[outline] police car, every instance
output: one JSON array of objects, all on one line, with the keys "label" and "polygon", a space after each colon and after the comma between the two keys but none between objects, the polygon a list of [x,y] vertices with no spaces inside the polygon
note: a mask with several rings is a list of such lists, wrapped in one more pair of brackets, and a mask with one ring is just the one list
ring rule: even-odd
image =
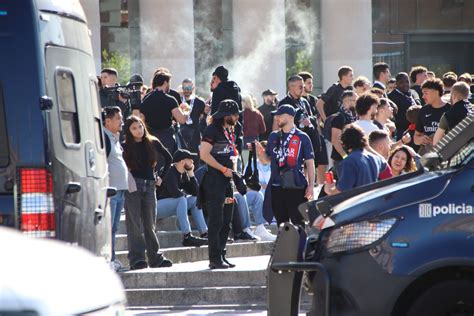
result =
[{"label": "police car", "polygon": [[268,268],[268,315],[296,315],[299,309],[302,284],[306,284],[306,288],[313,295],[310,315],[474,315],[474,305],[474,115],[470,114],[441,140],[433,152],[422,157],[425,169],[300,205],[300,211],[308,222],[317,224],[319,231],[308,238],[305,231],[288,223],[281,226]]}]

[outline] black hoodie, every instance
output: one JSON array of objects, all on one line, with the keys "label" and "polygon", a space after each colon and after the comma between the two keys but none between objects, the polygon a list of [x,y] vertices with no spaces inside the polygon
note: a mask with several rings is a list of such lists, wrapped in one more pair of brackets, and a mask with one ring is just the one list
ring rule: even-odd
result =
[{"label": "black hoodie", "polygon": [[213,92],[212,98],[211,113],[212,115],[216,112],[218,108],[218,104],[222,101],[226,99],[231,99],[237,102],[240,111],[242,110],[241,97],[241,93],[240,95],[241,90],[237,83],[233,81],[226,81],[220,83]]},{"label": "black hoodie", "polygon": [[[237,83],[233,81],[222,81],[216,88],[213,92],[212,98],[211,109],[211,115],[217,111],[219,103],[224,100],[231,99],[235,101],[238,105],[240,111],[242,111],[241,93],[240,95],[241,90]],[[237,135],[240,135],[236,141],[237,148],[239,152],[242,152],[243,142],[243,132],[242,128],[243,124],[243,115],[241,114],[239,118],[239,121],[236,125],[235,130]]]},{"label": "black hoodie", "polygon": [[453,105],[451,107],[444,115],[445,115],[449,128],[449,130],[453,129],[456,125],[464,119],[471,111],[471,105],[468,101],[462,100],[463,101],[459,101]]}]

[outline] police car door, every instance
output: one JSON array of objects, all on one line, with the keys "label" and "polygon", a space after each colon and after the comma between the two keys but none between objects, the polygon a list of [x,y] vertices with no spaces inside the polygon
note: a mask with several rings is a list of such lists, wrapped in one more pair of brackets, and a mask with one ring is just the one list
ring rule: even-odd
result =
[{"label": "police car door", "polygon": [[[58,213],[59,237],[67,241],[81,245],[95,253],[106,257],[110,256],[110,214],[106,212],[107,202],[107,188],[108,184],[106,160],[97,95],[95,72],[92,56],[79,50],[54,46],[46,46],[46,64],[47,93],[53,102],[53,107],[48,113],[48,123],[50,151],[55,189],[55,200],[59,206]],[[81,187],[79,192],[68,193],[66,188],[71,187],[71,183],[77,183]]]}]

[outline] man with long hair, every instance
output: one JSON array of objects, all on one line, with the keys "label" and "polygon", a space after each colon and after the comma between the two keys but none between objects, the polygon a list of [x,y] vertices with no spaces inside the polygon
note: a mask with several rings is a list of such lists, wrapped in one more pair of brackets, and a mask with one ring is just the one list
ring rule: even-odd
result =
[{"label": "man with long hair", "polygon": [[232,219],[233,207],[234,202],[233,195],[233,181],[232,183],[233,172],[236,168],[238,153],[236,141],[240,136],[236,132],[235,127],[238,121],[240,112],[237,103],[229,98],[220,102],[217,110],[212,117],[212,123],[208,126],[204,132],[200,150],[200,158],[208,165],[208,169],[202,181],[201,192],[201,202],[208,215],[208,233],[209,269],[225,269],[236,266],[228,262],[225,256],[225,248],[230,228],[230,223]]}]

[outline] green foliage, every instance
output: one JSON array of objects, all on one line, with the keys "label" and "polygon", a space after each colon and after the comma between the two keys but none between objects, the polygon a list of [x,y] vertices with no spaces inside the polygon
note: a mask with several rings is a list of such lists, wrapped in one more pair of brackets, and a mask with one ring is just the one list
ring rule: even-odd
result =
[{"label": "green foliage", "polygon": [[287,78],[293,75],[295,75],[302,71],[305,71],[312,72],[312,65],[311,56],[309,55],[304,51],[298,51],[296,54],[294,64],[289,67],[288,66],[286,71],[287,75]]},{"label": "green foliage", "polygon": [[108,52],[105,48],[102,52],[102,68],[115,68],[117,71],[119,76],[118,80],[120,84],[126,84],[131,76],[131,65],[129,56],[122,54],[118,52]]}]

